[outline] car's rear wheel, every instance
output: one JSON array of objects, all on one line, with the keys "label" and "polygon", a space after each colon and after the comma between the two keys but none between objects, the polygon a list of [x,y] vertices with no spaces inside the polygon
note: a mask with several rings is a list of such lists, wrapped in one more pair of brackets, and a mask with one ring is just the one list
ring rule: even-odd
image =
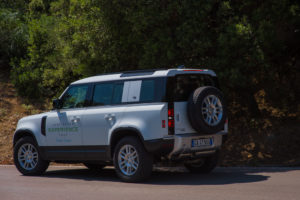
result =
[{"label": "car's rear wheel", "polygon": [[83,163],[87,168],[93,171],[101,171],[105,166],[106,165],[97,164],[87,163]]},{"label": "car's rear wheel", "polygon": [[125,137],[121,139],[115,148],[114,155],[114,164],[117,175],[125,182],[137,182],[145,179],[151,175],[153,162],[153,156],[147,152],[141,142],[135,137],[129,136],[130,137]]},{"label": "car's rear wheel", "polygon": [[216,168],[217,164],[218,164],[219,156],[219,152],[216,152],[216,153],[208,157],[203,158],[193,162],[193,161],[188,162],[184,163],[185,167],[192,173],[201,173],[206,174],[204,173],[209,173]]},{"label": "car's rear wheel", "polygon": [[49,162],[42,159],[39,151],[38,146],[32,137],[24,137],[19,140],[14,147],[14,161],[15,165],[20,172],[25,175],[39,175],[45,172],[49,165]]}]

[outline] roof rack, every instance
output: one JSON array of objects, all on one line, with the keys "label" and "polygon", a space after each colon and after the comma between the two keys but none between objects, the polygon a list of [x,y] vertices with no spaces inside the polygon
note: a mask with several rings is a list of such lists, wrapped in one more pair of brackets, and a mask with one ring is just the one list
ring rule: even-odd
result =
[{"label": "roof rack", "polygon": [[133,74],[137,74],[139,76],[144,73],[146,74],[144,75],[149,75],[154,73],[155,71],[164,70],[168,70],[165,68],[160,68],[156,69],[147,69],[137,70],[121,71],[117,72],[105,73],[96,75],[96,76],[109,75],[117,74],[121,74],[121,77],[128,76],[136,76]]},{"label": "roof rack", "polygon": [[163,70],[167,70],[165,69],[147,69],[143,70],[137,70],[127,71],[121,72],[121,77],[137,76],[150,75],[151,75],[156,71]]},{"label": "roof rack", "polygon": [[150,72],[153,72],[161,70],[168,70],[164,68],[160,68],[158,69],[148,69],[134,70],[120,72],[123,74],[136,73]]}]

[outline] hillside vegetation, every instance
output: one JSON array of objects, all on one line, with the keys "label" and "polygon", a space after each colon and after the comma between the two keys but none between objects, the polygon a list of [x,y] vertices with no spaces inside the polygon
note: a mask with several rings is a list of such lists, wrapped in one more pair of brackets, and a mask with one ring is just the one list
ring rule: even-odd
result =
[{"label": "hillside vegetation", "polygon": [[[241,165],[274,164],[297,165],[300,161],[299,145],[300,137],[300,88],[300,2],[295,0],[259,1],[246,0],[242,1],[230,0],[184,0],[180,1],[162,0],[143,0],[137,1],[121,0],[14,0],[16,1],[0,0],[0,65],[2,76],[7,81],[1,82],[0,123],[6,122],[13,115],[15,119],[21,117],[26,109],[39,111],[42,105],[59,95],[69,83],[77,79],[102,73],[126,70],[156,68],[170,68],[182,65],[189,67],[214,69],[218,75],[222,88],[229,104],[230,135],[224,150],[223,165]],[[8,124],[1,124],[1,138],[7,137],[6,142],[10,140],[12,128],[7,131]],[[6,102],[11,103],[16,106],[8,106]],[[14,128],[13,122],[8,125]]]},{"label": "hillside vegetation", "polygon": [[44,104],[36,103],[36,101],[34,105],[29,104],[30,100],[22,98],[23,97],[18,96],[16,90],[14,86],[9,78],[9,71],[6,71],[0,68],[0,164],[13,164],[13,158],[12,154],[13,152],[12,146],[13,134],[16,128],[18,120],[26,115],[35,114],[39,113],[47,109]]}]

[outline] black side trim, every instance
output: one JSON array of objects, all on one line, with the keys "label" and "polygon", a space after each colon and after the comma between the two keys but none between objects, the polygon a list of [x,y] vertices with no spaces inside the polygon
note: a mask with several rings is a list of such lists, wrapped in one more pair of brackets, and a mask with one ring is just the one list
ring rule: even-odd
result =
[{"label": "black side trim", "polygon": [[13,145],[15,145],[18,140],[23,137],[28,136],[32,137],[36,143],[37,144],[38,144],[36,139],[32,131],[28,129],[18,129],[14,134],[13,141]]},{"label": "black side trim", "polygon": [[144,139],[139,130],[135,128],[131,127],[118,127],[120,128],[116,128],[111,135],[110,140],[110,145],[109,152],[107,152],[107,155],[112,159],[115,146],[116,146],[118,141],[122,138],[126,136],[138,136],[138,137],[143,144],[144,144]]},{"label": "black side trim", "polygon": [[106,161],[110,160],[107,156],[107,151],[109,150],[109,146],[103,145],[98,145],[94,146],[40,146],[40,149],[43,156],[46,160],[54,160],[60,161],[58,160],[67,161]]},{"label": "black side trim", "polygon": [[146,140],[144,141],[144,145],[147,151],[152,153],[156,155],[160,155],[160,156],[168,154],[173,150],[174,146],[174,139],[170,139],[166,140],[162,139],[155,139],[151,140]]},{"label": "black side trim", "polygon": [[42,135],[46,136],[46,122],[47,116],[43,116],[41,122],[41,131]]},{"label": "black side trim", "polygon": [[140,139],[144,146],[147,151],[156,155],[165,155],[169,153],[173,150],[174,144],[174,139],[170,139],[166,140],[162,139],[145,140],[140,132],[140,131],[135,128],[131,127],[122,127],[114,130],[111,136],[110,145],[110,151],[108,152],[108,156],[112,154],[113,151],[115,146],[120,139],[121,138],[125,136],[129,136],[131,135],[136,136]]},{"label": "black side trim", "polygon": [[111,141],[110,141],[111,143],[114,135],[115,134],[122,132],[132,132],[136,133],[141,141],[144,142],[144,139],[142,135],[138,129],[131,127],[119,127],[121,128],[116,128],[113,132],[111,136]]}]

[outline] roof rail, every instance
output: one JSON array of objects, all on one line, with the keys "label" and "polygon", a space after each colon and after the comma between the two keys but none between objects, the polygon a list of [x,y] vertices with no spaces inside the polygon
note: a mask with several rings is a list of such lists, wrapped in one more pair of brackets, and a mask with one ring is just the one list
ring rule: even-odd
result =
[{"label": "roof rail", "polygon": [[121,77],[137,76],[150,75],[152,75],[155,71],[162,70],[167,70],[165,69],[146,69],[142,70],[137,70],[127,71],[121,72]]},{"label": "roof rail", "polygon": [[[129,74],[134,74],[141,75],[141,73],[146,73],[148,74],[156,72],[154,71],[164,70],[168,70],[164,68],[160,68],[156,69],[147,69],[137,70],[121,71],[117,72],[105,73],[99,74],[95,76],[110,75],[117,74],[121,74],[121,76],[127,76],[124,74],[128,74],[128,76],[130,76]],[[131,75],[133,76],[135,75]]]},{"label": "roof rail", "polygon": [[146,69],[142,70],[133,70],[120,72],[123,74],[137,73],[150,72],[154,72],[157,70],[153,69]]},{"label": "roof rail", "polygon": [[164,68],[159,68],[157,69],[145,69],[133,70],[120,72],[124,74],[132,73],[136,73],[149,72],[153,72],[161,70],[168,70]]}]

